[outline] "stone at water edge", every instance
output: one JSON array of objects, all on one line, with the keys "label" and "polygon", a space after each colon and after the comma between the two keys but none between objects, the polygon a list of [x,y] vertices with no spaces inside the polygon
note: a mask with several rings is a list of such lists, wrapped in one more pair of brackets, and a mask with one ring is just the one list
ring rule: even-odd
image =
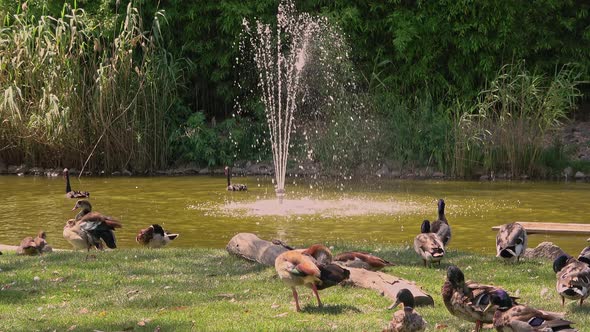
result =
[{"label": "stone at water edge", "polygon": [[523,257],[528,258],[543,258],[553,260],[566,253],[562,249],[551,242],[541,242],[537,247],[533,249],[527,248],[523,256]]}]

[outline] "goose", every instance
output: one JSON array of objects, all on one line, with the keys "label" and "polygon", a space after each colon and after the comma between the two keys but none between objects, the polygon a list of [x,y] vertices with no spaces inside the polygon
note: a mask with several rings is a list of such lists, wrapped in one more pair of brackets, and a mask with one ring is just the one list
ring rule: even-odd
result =
[{"label": "goose", "polygon": [[576,259],[568,255],[561,255],[554,260],[553,269],[557,276],[556,288],[558,293],[561,297],[563,307],[565,304],[565,299],[576,300],[580,300],[580,306],[582,305],[584,300],[590,295],[590,268],[587,264]]},{"label": "goose", "polygon": [[377,271],[382,269],[387,266],[394,266],[395,264],[381,258],[373,255],[369,253],[352,251],[353,252],[346,252],[338,254],[334,257],[334,261],[342,265],[347,267],[360,268],[372,271]]},{"label": "goose", "polygon": [[445,202],[443,199],[439,199],[437,205],[438,203],[438,218],[431,223],[431,232],[437,234],[443,243],[446,248],[451,238],[451,231],[450,226],[447,219],[445,215]]},{"label": "goose", "polygon": [[452,265],[447,268],[447,278],[441,289],[443,301],[448,311],[453,315],[464,320],[476,323],[475,331],[479,332],[484,323],[493,323],[493,312],[485,310],[490,301],[490,294],[495,291],[502,289],[495,286],[479,284],[470,280],[466,281],[463,273],[456,265]]},{"label": "goose", "polygon": [[444,245],[439,237],[435,234],[430,232],[430,223],[428,220],[424,220],[421,226],[421,233],[416,236],[414,240],[414,248],[416,252],[422,259],[426,267],[428,262],[430,267],[434,261],[439,263],[439,264],[445,253]]},{"label": "goose", "polygon": [[90,194],[89,192],[85,191],[73,191],[71,188],[69,175],[69,171],[66,167],[63,171],[63,174],[66,180],[66,198],[89,198]]},{"label": "goose", "polygon": [[293,296],[295,301],[295,308],[297,312],[301,311],[296,286],[306,286],[311,288],[317,299],[318,306],[322,308],[322,303],[319,296],[318,291],[325,288],[335,285],[349,278],[350,272],[342,268],[335,264],[327,262],[331,259],[332,255],[328,248],[322,245],[316,245],[306,249],[302,249],[285,251],[276,258],[275,263],[275,268],[280,279],[287,285],[291,287]]},{"label": "goose", "polygon": [[92,212],[92,207],[91,203],[87,200],[78,200],[75,205],[72,209],[72,211],[74,211],[78,209],[81,209],[75,217],[75,221],[79,220],[84,216],[89,213]]},{"label": "goose", "polygon": [[497,256],[502,258],[508,262],[518,262],[520,258],[525,252],[527,245],[527,234],[525,229],[520,223],[509,223],[501,226],[497,234],[496,241]]},{"label": "goose", "polygon": [[152,248],[160,248],[165,246],[173,240],[177,238],[180,234],[175,234],[169,233],[163,229],[159,224],[153,224],[147,228],[141,230],[136,237],[136,242],[147,247]]},{"label": "goose", "polygon": [[396,295],[396,302],[387,308],[390,309],[396,308],[399,304],[403,304],[403,309],[396,311],[393,315],[393,317],[384,332],[420,332],[425,330],[427,323],[421,316],[421,315],[414,310],[414,298],[411,292],[407,289],[403,287]]},{"label": "goose", "polygon": [[106,216],[98,212],[92,212],[88,202],[83,200],[79,200],[73,209],[82,208],[89,211],[81,216],[78,214],[76,219],[69,219],[64,227],[63,236],[75,249],[86,249],[88,252],[93,246],[99,249],[103,249],[102,240],[108,248],[116,249],[116,238],[114,232],[115,228],[121,228],[123,224],[111,217]]},{"label": "goose", "polygon": [[530,332],[538,331],[551,332],[577,332],[578,330],[570,326],[575,323],[564,319],[564,313],[559,313],[539,310],[529,306],[515,304],[509,295],[503,290],[496,290],[490,294],[490,302],[484,311],[488,312],[493,306],[497,306],[493,318],[493,325],[497,331]]},{"label": "goose", "polygon": [[46,233],[44,231],[40,231],[35,238],[31,237],[26,237],[22,240],[20,244],[16,250],[16,253],[20,255],[38,255],[47,252],[51,252],[52,248],[47,245],[46,237]]},{"label": "goose", "polygon": [[231,181],[231,169],[227,166],[226,165],[224,170],[227,177],[227,190],[230,191],[247,191],[247,186],[244,184],[232,184]]}]

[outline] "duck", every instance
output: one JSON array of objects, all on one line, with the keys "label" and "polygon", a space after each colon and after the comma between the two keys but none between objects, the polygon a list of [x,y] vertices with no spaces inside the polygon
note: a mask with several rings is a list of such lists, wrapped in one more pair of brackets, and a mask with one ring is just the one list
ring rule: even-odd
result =
[{"label": "duck", "polygon": [[505,291],[500,289],[495,291],[490,294],[490,302],[484,311],[488,312],[493,306],[497,306],[493,318],[493,325],[497,331],[530,332],[540,331],[547,332],[578,332],[578,330],[570,326],[575,323],[564,319],[564,313],[551,312],[537,309],[529,306],[515,304],[511,297]]},{"label": "duck", "polygon": [[136,242],[150,248],[160,248],[165,246],[175,239],[180,235],[178,234],[169,233],[162,228],[159,224],[153,224],[147,228],[141,230],[136,237]]},{"label": "duck", "polygon": [[25,237],[17,248],[16,253],[20,255],[39,255],[43,253],[49,252],[53,251],[52,250],[51,246],[47,245],[46,237],[46,233],[40,230],[35,238],[31,237]]},{"label": "duck", "polygon": [[227,166],[226,165],[224,170],[227,177],[227,190],[230,191],[247,191],[247,186],[244,184],[232,184],[231,181],[231,169]]},{"label": "duck", "polygon": [[414,310],[414,298],[411,292],[408,289],[404,288],[399,290],[396,296],[396,302],[387,308],[390,309],[396,308],[399,304],[403,304],[403,309],[396,311],[384,332],[420,332],[425,330],[427,323],[421,316],[421,315]]},{"label": "duck", "polygon": [[590,246],[583,248],[578,257],[578,260],[590,266]]},{"label": "duck", "polygon": [[75,205],[72,209],[72,211],[74,211],[78,209],[81,209],[75,217],[74,220],[77,221],[81,219],[82,217],[91,212],[92,212],[92,207],[91,203],[87,200],[78,200]]},{"label": "duck", "polygon": [[558,293],[561,297],[563,307],[565,304],[565,299],[576,300],[580,300],[579,304],[582,306],[583,302],[590,294],[590,268],[586,263],[582,262],[575,258],[568,255],[561,255],[554,260],[553,265],[553,269],[557,276],[556,288]]},{"label": "duck", "polygon": [[527,233],[524,227],[518,223],[509,223],[501,226],[497,234],[496,241],[497,257],[501,257],[507,262],[518,262],[521,256],[524,254],[527,247]]},{"label": "duck", "polygon": [[[453,315],[464,320],[475,322],[475,331],[479,332],[485,322],[488,324],[493,322],[493,312],[489,311],[484,311],[490,302],[490,293],[502,289],[496,286],[480,284],[470,280],[466,281],[463,273],[460,268],[455,265],[450,265],[447,269],[447,277],[442,287],[441,292],[444,304],[449,312]],[[518,298],[511,298],[515,300]]]},{"label": "duck", "polygon": [[83,200],[79,200],[74,208],[83,208],[83,211],[89,210],[79,218],[80,212],[75,219],[69,219],[64,228],[64,238],[77,249],[81,249],[82,245],[89,251],[93,246],[99,249],[103,249],[102,242],[109,248],[116,249],[116,238],[114,232],[115,228],[121,228],[122,224],[117,220],[111,217],[102,214],[98,212],[91,212],[91,207],[87,201]]},{"label": "duck", "polygon": [[280,279],[287,285],[291,287],[293,296],[295,301],[295,308],[297,312],[301,311],[296,286],[305,286],[311,288],[318,302],[318,307],[323,307],[318,291],[338,284],[350,277],[350,271],[330,262],[332,255],[329,249],[322,245],[315,245],[306,249],[289,250],[282,253],[275,259],[275,269]]},{"label": "duck", "polygon": [[65,193],[66,198],[88,198],[90,197],[90,193],[86,191],[73,191],[71,188],[68,168],[63,169],[63,176],[65,177],[66,181],[66,195]]},{"label": "duck", "polygon": [[428,220],[424,220],[421,226],[421,233],[416,236],[414,240],[414,248],[416,252],[421,256],[425,266],[427,266],[427,262],[431,266],[433,262],[438,262],[439,264],[445,253],[444,245],[439,237],[435,234],[430,232],[430,223]]},{"label": "duck", "polygon": [[394,264],[377,256],[364,252],[351,251],[349,252],[344,252],[339,254],[334,257],[334,262],[336,262],[343,266],[364,269],[372,271],[377,271],[382,269],[388,266],[394,266]]},{"label": "duck", "polygon": [[438,203],[438,218],[431,223],[431,231],[439,236],[445,247],[445,249],[450,241],[451,237],[451,231],[450,226],[447,219],[445,215],[445,202],[443,199],[439,199],[437,205]]}]

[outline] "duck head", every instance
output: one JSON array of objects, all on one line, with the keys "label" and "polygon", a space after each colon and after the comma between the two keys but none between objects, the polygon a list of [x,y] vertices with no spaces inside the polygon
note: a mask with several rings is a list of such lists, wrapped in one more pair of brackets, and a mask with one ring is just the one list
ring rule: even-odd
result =
[{"label": "duck head", "polygon": [[557,273],[563,269],[567,264],[567,262],[571,256],[565,254],[556,258],[553,263],[553,269],[555,273]]},{"label": "duck head", "polygon": [[75,205],[72,209],[72,211],[74,211],[79,208],[82,208],[84,212],[85,211],[90,212],[92,209],[92,207],[89,201],[87,200],[78,200]]},{"label": "duck head", "polygon": [[451,283],[454,288],[462,288],[465,282],[465,278],[463,273],[458,267],[454,265],[450,265],[447,269],[447,280]]},{"label": "duck head", "polygon": [[498,310],[503,311],[505,311],[509,309],[513,306],[513,302],[510,296],[503,290],[501,288],[490,293],[490,302],[484,310],[484,312],[487,312],[492,306],[496,305],[498,306]]},{"label": "duck head", "polygon": [[74,219],[69,219],[64,226],[64,229],[67,229],[75,226],[76,222],[76,220]]},{"label": "duck head", "polygon": [[445,203],[443,199],[439,199],[438,202],[438,210],[439,216],[444,215],[445,205]]},{"label": "duck head", "polygon": [[421,233],[430,233],[430,224],[429,220],[425,220],[422,222],[421,229]]},{"label": "duck head", "polygon": [[396,296],[396,302],[390,306],[389,305],[388,309],[392,309],[403,303],[405,309],[406,308],[413,308],[415,304],[414,298],[412,294],[408,289],[404,288],[404,289],[399,290]]}]

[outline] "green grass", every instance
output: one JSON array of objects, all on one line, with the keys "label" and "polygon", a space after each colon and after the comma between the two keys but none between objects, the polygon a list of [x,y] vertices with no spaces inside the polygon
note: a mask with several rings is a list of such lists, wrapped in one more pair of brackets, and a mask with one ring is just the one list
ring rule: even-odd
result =
[{"label": "green grass", "polygon": [[[299,288],[303,312],[295,313],[290,290],[277,277],[274,269],[228,255],[223,249],[169,249],[161,250],[127,249],[98,253],[96,260],[85,261],[85,252],[58,252],[40,257],[23,257],[8,253],[0,257],[0,331],[93,331],[153,331],[159,326],[162,331],[306,331],[382,331],[393,313],[385,309],[392,302],[371,290],[346,287],[333,287],[320,292],[325,307],[318,308],[310,289]],[[369,250],[399,265],[388,268],[385,272],[415,281],[434,298],[435,306],[416,308],[429,323],[428,331],[434,331],[437,323],[449,325],[446,331],[472,331],[474,324],[462,321],[449,314],[442,302],[440,290],[445,278],[445,269],[451,262],[461,267],[468,279],[504,286],[511,293],[521,297],[521,302],[548,310],[567,312],[567,317],[575,322],[580,331],[590,331],[584,326],[590,326],[590,303],[580,307],[571,301],[563,309],[555,289],[555,277],[549,261],[528,260],[515,265],[507,265],[491,256],[482,256],[451,251],[441,267],[429,269],[421,266],[413,249],[394,247],[353,247],[349,245],[336,245],[334,252],[351,249]]]}]

